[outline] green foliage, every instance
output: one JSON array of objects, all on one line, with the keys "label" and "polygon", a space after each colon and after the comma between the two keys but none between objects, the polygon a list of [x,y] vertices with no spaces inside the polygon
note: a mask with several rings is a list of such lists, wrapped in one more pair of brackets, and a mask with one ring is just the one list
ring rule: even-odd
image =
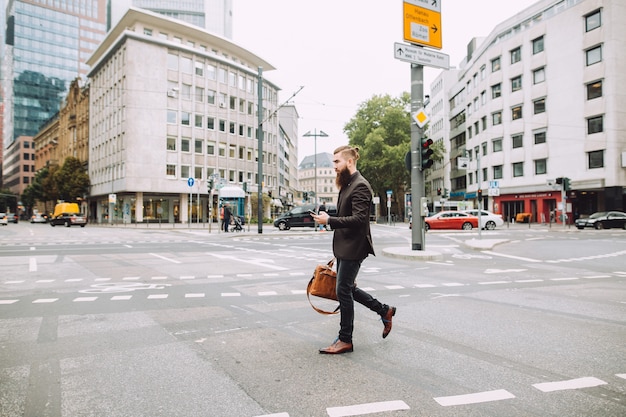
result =
[{"label": "green foliage", "polygon": [[89,177],[80,160],[74,157],[68,157],[61,168],[52,175],[58,191],[58,199],[68,202],[76,202],[80,198],[87,194],[89,190],[90,182]]},{"label": "green foliage", "polygon": [[409,109],[410,105],[410,97],[409,93],[403,93],[399,98],[393,98],[388,95],[380,96],[376,95],[360,105],[355,115],[344,127],[344,131],[349,138],[350,145],[359,147],[360,159],[358,163],[358,169],[368,180],[372,186],[375,195],[384,196],[389,189],[393,190],[394,198],[398,199],[403,189],[404,185],[410,181],[410,176],[404,162],[406,153],[410,150],[411,120]]}]

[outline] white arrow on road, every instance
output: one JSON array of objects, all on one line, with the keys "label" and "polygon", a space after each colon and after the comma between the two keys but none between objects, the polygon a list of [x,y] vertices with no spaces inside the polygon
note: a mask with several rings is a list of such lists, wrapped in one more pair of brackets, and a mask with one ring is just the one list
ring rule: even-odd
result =
[{"label": "white arrow on road", "polygon": [[272,265],[274,261],[270,259],[259,258],[253,259],[244,259],[231,255],[227,255],[216,253],[207,252],[207,254],[215,257],[221,259],[227,259],[239,262],[250,264],[267,268],[275,270],[282,271],[289,269],[280,266]]}]

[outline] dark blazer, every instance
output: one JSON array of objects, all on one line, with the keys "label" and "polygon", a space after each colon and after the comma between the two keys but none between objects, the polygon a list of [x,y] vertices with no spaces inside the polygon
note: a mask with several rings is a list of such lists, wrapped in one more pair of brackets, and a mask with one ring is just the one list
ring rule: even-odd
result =
[{"label": "dark blazer", "polygon": [[370,209],[373,194],[369,182],[357,171],[352,175],[349,184],[342,188],[339,193],[337,207],[337,215],[329,218],[328,223],[334,231],[333,242],[333,252],[336,258],[350,260],[361,260],[374,253],[369,221]]}]

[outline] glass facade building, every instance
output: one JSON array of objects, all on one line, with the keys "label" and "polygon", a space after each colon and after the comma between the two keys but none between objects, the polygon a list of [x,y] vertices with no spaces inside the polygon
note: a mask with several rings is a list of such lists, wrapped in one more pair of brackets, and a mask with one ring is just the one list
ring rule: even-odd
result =
[{"label": "glass facade building", "polygon": [[6,37],[3,46],[3,90],[5,97],[5,128],[3,134],[5,147],[9,147],[18,136],[34,136],[45,122],[58,112],[60,104],[67,92],[70,82],[80,76],[84,77],[88,69],[84,63],[104,37],[106,26],[106,16],[104,2],[93,0],[60,0],[52,2],[44,0],[20,1],[11,0],[7,9],[6,20]]}]

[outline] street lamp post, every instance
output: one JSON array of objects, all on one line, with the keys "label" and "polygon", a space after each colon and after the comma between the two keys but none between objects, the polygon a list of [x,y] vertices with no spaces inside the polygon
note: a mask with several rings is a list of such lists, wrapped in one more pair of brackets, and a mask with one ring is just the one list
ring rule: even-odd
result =
[{"label": "street lamp post", "polygon": [[314,137],[314,195],[315,197],[314,202],[317,210],[318,199],[317,180],[317,150],[316,145],[317,137],[328,137],[328,135],[320,129],[319,134],[315,128],[312,134],[311,130],[303,135],[305,137]]}]

